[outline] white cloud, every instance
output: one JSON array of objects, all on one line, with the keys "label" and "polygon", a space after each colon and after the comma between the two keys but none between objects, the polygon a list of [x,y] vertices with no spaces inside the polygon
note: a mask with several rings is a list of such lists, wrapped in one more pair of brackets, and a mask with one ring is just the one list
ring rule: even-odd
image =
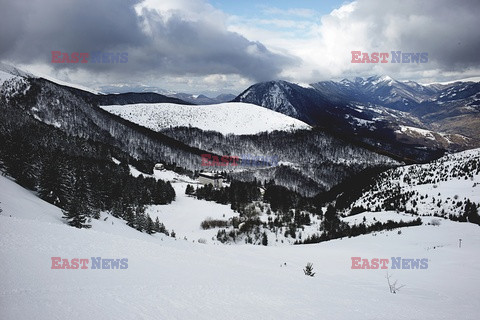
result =
[{"label": "white cloud", "polygon": [[[273,50],[283,50],[302,59],[301,65],[283,69],[282,76],[290,80],[309,82],[355,75],[363,76],[375,74],[389,74],[395,78],[418,80],[431,79],[435,77],[440,79],[479,75],[480,52],[480,42],[476,30],[480,30],[480,19],[474,14],[480,7],[478,2],[468,1],[457,4],[444,0],[419,2],[411,0],[396,2],[388,2],[380,0],[358,0],[344,5],[319,19],[313,15],[306,15],[302,23],[292,24],[292,30],[273,29],[263,30],[266,18],[261,21],[253,19],[229,19],[229,28],[252,39],[261,41]],[[424,64],[351,64],[351,53],[354,49],[364,52],[389,52],[399,50],[405,52],[429,52],[429,62]],[[265,10],[271,13],[271,24],[278,24],[278,18],[274,14],[284,16],[289,12],[278,10]]]}]

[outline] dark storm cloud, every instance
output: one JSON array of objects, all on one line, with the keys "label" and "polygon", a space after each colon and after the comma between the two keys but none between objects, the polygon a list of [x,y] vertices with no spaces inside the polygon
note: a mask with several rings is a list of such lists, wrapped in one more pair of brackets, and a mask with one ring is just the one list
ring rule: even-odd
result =
[{"label": "dark storm cloud", "polygon": [[[170,12],[167,18],[158,11],[144,8],[141,15],[137,15],[134,8],[137,1],[99,0],[71,1],[61,0],[9,1],[1,0],[0,27],[0,58],[20,63],[46,63],[57,69],[66,68],[82,68],[94,73],[106,71],[131,76],[140,75],[144,72],[166,75],[184,75],[237,74],[258,81],[275,78],[286,65],[290,65],[298,61],[294,58],[273,53],[260,43],[250,41],[240,35],[226,30],[201,19],[193,20],[186,19],[180,12]],[[123,65],[111,64],[51,64],[51,53],[54,49],[64,52],[128,52],[128,63]],[[150,32],[145,32],[144,26],[149,28]]]},{"label": "dark storm cloud", "polygon": [[31,62],[41,61],[50,56],[51,50],[58,50],[71,52],[76,51],[86,52],[106,48],[112,48],[133,45],[138,45],[143,42],[145,37],[138,28],[138,20],[133,9],[134,1],[118,1],[114,0],[98,1],[87,0],[83,1],[56,0],[38,1],[6,1],[2,0],[0,18],[2,26],[0,34],[2,41],[0,49],[0,55],[21,62]]},{"label": "dark storm cloud", "polygon": [[[205,23],[188,21],[176,14],[165,20],[153,10],[143,14],[150,23],[150,28],[156,32],[156,36],[148,46],[155,50],[150,52],[155,58],[149,61],[168,73],[181,75],[186,73],[201,74],[227,74],[231,73],[240,74],[259,81],[272,79],[279,73],[286,64],[295,62],[294,59],[272,53],[262,43],[250,41],[238,34],[216,29],[214,25]],[[146,64],[144,67],[149,68]]]}]

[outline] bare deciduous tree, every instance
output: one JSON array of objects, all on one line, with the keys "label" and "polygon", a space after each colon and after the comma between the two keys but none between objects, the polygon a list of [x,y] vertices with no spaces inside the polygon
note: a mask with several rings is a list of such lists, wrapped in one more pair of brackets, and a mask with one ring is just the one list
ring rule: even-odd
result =
[{"label": "bare deciduous tree", "polygon": [[387,271],[387,276],[386,276],[390,292],[391,293],[396,294],[399,290],[405,286],[406,285],[397,285],[397,281],[399,280],[395,280],[392,284],[390,280],[390,279],[392,275],[389,275]]}]

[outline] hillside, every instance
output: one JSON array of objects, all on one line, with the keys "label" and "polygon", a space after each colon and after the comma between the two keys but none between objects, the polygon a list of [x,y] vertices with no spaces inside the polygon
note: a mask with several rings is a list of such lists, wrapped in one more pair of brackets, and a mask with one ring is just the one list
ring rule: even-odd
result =
[{"label": "hillside", "polygon": [[[427,225],[404,229],[400,235],[394,230],[350,239],[336,240],[315,245],[270,247],[256,246],[224,246],[194,243],[157,234],[151,236],[129,228],[121,221],[108,215],[94,221],[91,229],[76,229],[62,223],[60,210],[38,199],[34,195],[1,176],[0,207],[4,210],[0,215],[0,284],[2,288],[2,302],[0,308],[1,319],[51,319],[53,313],[55,317],[68,319],[103,318],[130,319],[140,316],[144,319],[210,319],[214,318],[247,319],[269,318],[280,319],[318,319],[318,315],[338,319],[369,319],[394,315],[395,319],[429,319],[450,318],[477,319],[477,309],[474,301],[480,281],[476,276],[480,239],[477,225],[446,221],[439,226]],[[393,279],[405,286],[396,294],[389,293],[385,270],[351,270],[351,257],[390,259],[394,257],[428,259],[428,269],[388,270]],[[88,270],[52,270],[52,257],[89,259]],[[128,259],[128,268],[121,270],[92,270],[91,257],[106,259]],[[308,262],[313,262],[315,277],[306,277],[302,270]],[[458,248],[458,238],[463,238],[462,248]]]},{"label": "hillside", "polygon": [[193,127],[208,131],[216,131],[225,135],[230,134],[242,135],[243,134],[254,134],[265,131],[269,132],[274,130],[287,131],[298,129],[309,129],[310,126],[298,120],[270,110],[255,105],[244,103],[222,103],[213,105],[193,106],[173,104],[138,104],[118,106],[114,105],[102,106],[103,109],[125,119],[156,131],[160,131],[172,127]]},{"label": "hillside", "polygon": [[404,166],[389,170],[381,174],[370,187],[365,190],[360,198],[353,203],[351,208],[356,207],[356,211],[363,210],[369,211],[394,210],[412,212],[419,215],[449,217],[453,219],[461,219],[467,209],[467,202],[472,202],[477,208],[480,204],[480,149],[475,149],[448,155],[428,164]]}]

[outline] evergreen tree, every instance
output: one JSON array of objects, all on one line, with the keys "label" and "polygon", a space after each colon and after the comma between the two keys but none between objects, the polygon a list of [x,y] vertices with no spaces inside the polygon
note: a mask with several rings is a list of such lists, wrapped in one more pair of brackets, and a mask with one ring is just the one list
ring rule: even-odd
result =
[{"label": "evergreen tree", "polygon": [[157,216],[155,220],[154,226],[154,230],[158,233],[162,233],[168,236],[169,236],[169,232],[168,231],[164,225],[164,224],[160,222],[158,216]]},{"label": "evergreen tree", "polygon": [[340,221],[337,215],[336,208],[331,205],[329,205],[325,213],[324,218],[323,224],[324,230],[328,231],[329,232],[334,232],[338,226],[340,222]]},{"label": "evergreen tree", "polygon": [[155,225],[153,221],[150,216],[150,215],[147,214],[146,223],[145,229],[146,233],[150,234],[150,235],[155,233]]},{"label": "evergreen tree", "polygon": [[5,141],[2,142],[3,146],[2,147],[3,150],[2,155],[3,164],[9,174],[15,179],[17,183],[26,188],[33,190],[35,190],[38,178],[37,175],[41,168],[40,157],[38,147],[28,138],[34,134],[32,129],[28,127],[18,128],[12,131],[10,136],[5,137]]},{"label": "evergreen tree", "polygon": [[194,187],[189,184],[188,184],[186,188],[185,194],[190,195],[192,195],[196,192],[195,191]]},{"label": "evergreen tree", "polygon": [[124,218],[126,221],[128,226],[134,228],[135,228],[135,224],[136,220],[135,219],[135,215],[133,207],[129,205],[125,206],[124,214]]},{"label": "evergreen tree", "polygon": [[266,232],[264,231],[262,235],[262,245],[267,246],[268,244],[268,238]]},{"label": "evergreen tree", "polygon": [[136,206],[135,211],[135,227],[138,231],[143,232],[146,228],[147,222],[147,218],[145,214],[145,209],[143,206],[139,205],[140,206]]},{"label": "evergreen tree", "polygon": [[304,270],[303,270],[305,275],[309,276],[314,277],[315,273],[314,271],[313,273],[313,264],[311,263],[307,263],[307,264]]},{"label": "evergreen tree", "polygon": [[63,211],[64,217],[69,225],[78,228],[90,228],[91,226],[86,223],[86,218],[89,214],[88,197],[88,187],[84,176],[77,174],[75,183],[71,194],[67,204]]},{"label": "evergreen tree", "polygon": [[117,200],[115,200],[112,204],[111,213],[114,217],[121,218],[125,219],[128,223],[127,217],[126,219],[125,210],[121,198]]},{"label": "evergreen tree", "polygon": [[465,214],[468,218],[468,221],[472,223],[474,223],[480,225],[480,217],[478,213],[478,209],[475,203],[473,203],[469,200],[467,200],[465,206]]},{"label": "evergreen tree", "polygon": [[154,223],[154,229],[156,233],[161,232],[160,229],[161,229],[160,222],[158,216],[157,216]]},{"label": "evergreen tree", "polygon": [[59,164],[56,160],[56,157],[48,157],[43,163],[42,169],[40,174],[38,191],[40,198],[54,205],[61,206],[60,200],[61,194],[61,189],[62,183],[60,174],[59,169]]}]

